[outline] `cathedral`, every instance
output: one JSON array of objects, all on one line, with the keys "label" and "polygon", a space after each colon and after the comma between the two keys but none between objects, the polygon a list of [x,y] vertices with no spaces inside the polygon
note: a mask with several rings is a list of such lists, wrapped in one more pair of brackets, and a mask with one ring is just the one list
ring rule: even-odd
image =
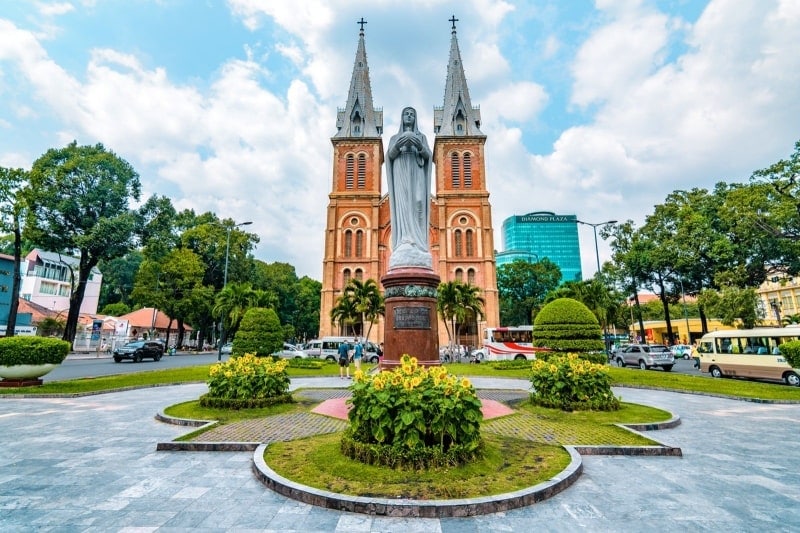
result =
[{"label": "cathedral", "polygon": [[[464,324],[459,327],[459,338],[462,345],[479,346],[484,327],[500,325],[491,211],[486,181],[484,150],[486,136],[480,130],[480,108],[472,106],[458,46],[455,19],[451,19],[452,29],[443,105],[434,107],[433,152],[435,192],[431,195],[429,239],[434,270],[443,282],[459,280],[478,287],[485,302],[484,316],[478,324]],[[388,197],[382,190],[382,168],[384,160],[383,131],[383,111],[373,105],[362,19],[358,43],[346,106],[337,112],[336,133],[331,139],[333,146],[332,184],[327,211],[320,318],[320,335],[350,335],[352,330],[331,322],[330,314],[349,279],[373,279],[379,284],[388,269],[391,246],[391,229]],[[375,323],[370,334],[371,340],[379,342],[384,338],[384,320]],[[442,347],[448,342],[446,330],[440,319],[439,340]],[[398,117],[404,105],[414,105],[408,102],[398,102],[396,106]]]}]

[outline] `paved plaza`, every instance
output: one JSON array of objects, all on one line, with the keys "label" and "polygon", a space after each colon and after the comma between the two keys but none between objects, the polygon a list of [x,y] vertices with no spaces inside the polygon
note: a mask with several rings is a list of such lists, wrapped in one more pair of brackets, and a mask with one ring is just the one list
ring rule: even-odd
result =
[{"label": "paved plaza", "polygon": [[[575,484],[549,500],[514,511],[471,518],[421,519],[375,517],[328,510],[296,502],[272,492],[258,482],[251,471],[252,452],[156,452],[156,444],[186,433],[189,429],[157,422],[153,416],[168,405],[196,398],[206,390],[203,384],[152,388],[75,398],[0,399],[0,531],[148,531],[405,532],[642,531],[800,531],[800,443],[800,404],[765,404],[670,392],[629,389],[614,389],[625,400],[664,408],[682,417],[679,427],[647,434],[663,443],[682,448],[683,457],[584,456],[584,472]],[[471,379],[481,389],[526,388],[525,380]],[[291,387],[343,387],[339,378],[294,379]]]}]

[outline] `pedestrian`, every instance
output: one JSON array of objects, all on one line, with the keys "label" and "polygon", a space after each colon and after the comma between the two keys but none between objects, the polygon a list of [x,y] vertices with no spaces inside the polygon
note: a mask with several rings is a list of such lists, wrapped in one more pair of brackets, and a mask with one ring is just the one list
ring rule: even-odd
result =
[{"label": "pedestrian", "polygon": [[362,343],[358,340],[355,341],[353,359],[355,366],[356,371],[359,371],[361,368],[361,361],[363,353],[363,347]]},{"label": "pedestrian", "polygon": [[340,369],[340,379],[345,379],[345,370],[346,372],[346,378],[350,380],[349,369],[349,365],[348,342],[341,342],[338,349],[338,361]]}]

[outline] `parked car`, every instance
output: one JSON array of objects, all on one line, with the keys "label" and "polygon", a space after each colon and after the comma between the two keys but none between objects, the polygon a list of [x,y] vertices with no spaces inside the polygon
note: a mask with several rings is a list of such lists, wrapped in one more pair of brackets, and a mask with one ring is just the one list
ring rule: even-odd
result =
[{"label": "parked car", "polygon": [[661,344],[631,344],[617,351],[614,356],[617,366],[623,367],[627,365],[637,366],[644,370],[655,367],[659,367],[667,372],[671,371],[674,365],[674,357],[669,348]]},{"label": "parked car", "polygon": [[283,343],[283,349],[272,353],[272,357],[278,357],[282,358],[295,359],[307,358],[310,357],[307,353],[296,346],[288,343]]},{"label": "parked car", "polygon": [[675,358],[681,358],[687,360],[691,358],[692,354],[692,346],[685,344],[678,344],[670,347],[670,350]]},{"label": "parked car", "polygon": [[164,346],[162,342],[156,341],[133,341],[115,349],[113,353],[113,358],[116,363],[120,362],[124,359],[130,359],[134,362],[140,362],[146,358],[150,358],[156,361],[160,360],[164,353]]},{"label": "parked car", "polygon": [[223,344],[220,350],[220,353],[224,355],[226,354],[228,355],[232,354],[232,342],[228,342],[228,343]]}]

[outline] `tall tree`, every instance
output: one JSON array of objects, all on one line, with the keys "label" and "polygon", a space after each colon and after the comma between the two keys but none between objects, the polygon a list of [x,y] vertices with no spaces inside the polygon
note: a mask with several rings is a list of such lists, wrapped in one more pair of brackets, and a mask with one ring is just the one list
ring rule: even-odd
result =
[{"label": "tall tree", "polygon": [[93,146],[79,146],[74,142],[61,149],[51,149],[34,162],[30,175],[29,185],[23,192],[29,210],[24,231],[33,242],[47,250],[78,256],[78,274],[77,283],[70,297],[70,306],[63,339],[73,343],[76,334],[79,313],[88,280],[92,270],[100,260],[109,260],[123,255],[132,247],[136,225],[136,215],[129,207],[129,202],[140,198],[140,178],[131,165],[100,144]]},{"label": "tall tree", "polygon": [[20,266],[22,250],[21,218],[25,208],[24,199],[20,193],[21,187],[28,178],[28,173],[21,169],[12,169],[0,167],[0,230],[12,232],[13,238],[12,244],[14,261],[12,286],[10,291],[11,297],[5,336],[9,337],[15,335],[16,322],[19,303],[19,296],[21,280]]},{"label": "tall tree", "polygon": [[480,289],[473,285],[455,280],[441,283],[438,288],[437,310],[443,321],[448,336],[451,353],[454,353],[454,346],[459,343],[458,333],[460,324],[465,324],[468,320],[477,321],[484,315],[484,301],[480,294]]},{"label": "tall tree", "polygon": [[514,261],[510,264],[500,266],[497,270],[497,282],[500,299],[500,320],[502,325],[523,325],[532,323],[533,309],[542,304],[547,294],[558,286],[561,281],[562,275],[558,266],[549,259],[545,258],[537,262],[532,263],[519,259]]},{"label": "tall tree", "polygon": [[[384,315],[385,311],[384,302],[377,282],[373,279],[367,279],[365,282],[355,278],[351,278],[348,282],[343,291],[341,298],[349,299],[353,301],[353,306],[360,316],[360,335],[369,338],[373,324],[379,317]],[[366,323],[370,323],[365,334],[364,330]]]}]

